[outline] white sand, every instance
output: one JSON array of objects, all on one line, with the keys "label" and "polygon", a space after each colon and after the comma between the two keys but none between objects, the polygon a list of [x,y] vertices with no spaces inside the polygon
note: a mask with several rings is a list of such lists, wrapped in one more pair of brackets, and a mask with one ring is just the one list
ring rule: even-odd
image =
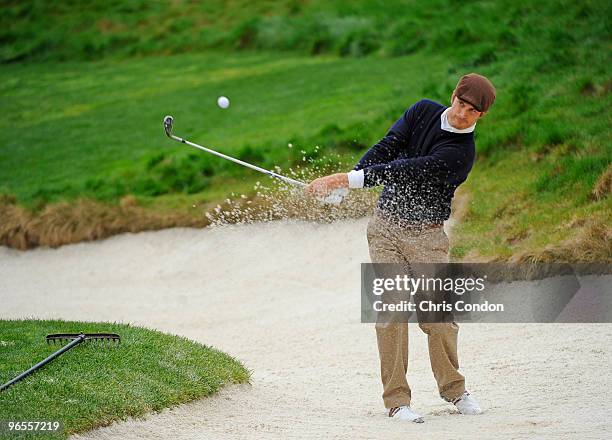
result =
[{"label": "white sand", "polygon": [[216,396],[151,415],[145,419],[123,422],[73,438],[101,439],[334,438],[436,439],[535,438],[612,438],[610,389],[612,324],[462,324],[460,332],[460,360],[468,385],[487,412],[480,416],[462,416],[437,396],[435,383],[430,370],[425,335],[412,324],[409,377],[413,392],[413,407],[427,418],[425,424],[404,423],[386,418],[381,398],[374,325],[359,323],[360,262],[368,262],[364,220],[321,225],[283,222],[202,230],[178,229],[118,236],[101,242],[22,252],[0,248],[0,293],[2,318],[30,317],[75,320],[128,322],[182,335],[218,348],[244,361],[254,372],[252,385],[227,387]]}]

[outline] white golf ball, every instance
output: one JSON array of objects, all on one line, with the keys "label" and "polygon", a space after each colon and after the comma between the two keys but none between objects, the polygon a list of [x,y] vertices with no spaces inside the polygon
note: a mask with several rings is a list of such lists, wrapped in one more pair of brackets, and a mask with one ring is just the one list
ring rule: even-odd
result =
[{"label": "white golf ball", "polygon": [[225,109],[229,107],[230,103],[229,99],[227,97],[223,96],[222,96],[218,98],[217,103],[220,108]]}]

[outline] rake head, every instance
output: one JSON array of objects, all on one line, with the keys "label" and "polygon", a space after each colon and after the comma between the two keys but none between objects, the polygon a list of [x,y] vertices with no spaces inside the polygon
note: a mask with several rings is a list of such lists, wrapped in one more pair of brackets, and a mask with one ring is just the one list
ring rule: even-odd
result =
[{"label": "rake head", "polygon": [[91,341],[105,343],[103,342],[114,343],[120,343],[121,340],[119,334],[109,333],[59,333],[55,334],[50,334],[45,337],[47,344],[56,343],[56,341],[62,344],[70,342],[79,339],[82,341]]}]

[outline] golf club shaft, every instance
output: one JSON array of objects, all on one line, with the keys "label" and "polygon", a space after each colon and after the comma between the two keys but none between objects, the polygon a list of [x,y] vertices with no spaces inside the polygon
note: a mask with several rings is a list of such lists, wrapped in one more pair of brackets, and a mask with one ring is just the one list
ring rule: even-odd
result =
[{"label": "golf club shaft", "polygon": [[204,151],[222,158],[233,162],[251,169],[268,175],[289,184],[302,187],[307,185],[303,182],[289,178],[265,169],[248,163],[243,161],[202,146],[194,143],[170,133],[167,133],[169,137],[179,142],[186,144]]},{"label": "golf club shaft", "polygon": [[[174,135],[172,132],[173,128],[173,117],[169,115],[164,117],[163,123],[166,135],[170,138],[176,141],[193,147],[233,162],[256,171],[266,174],[272,177],[294,186],[304,187],[308,185],[303,182],[287,177],[232,157],[194,143]],[[330,194],[320,200],[326,203],[335,204],[341,203],[348,193],[348,188],[336,188],[330,192]]]}]

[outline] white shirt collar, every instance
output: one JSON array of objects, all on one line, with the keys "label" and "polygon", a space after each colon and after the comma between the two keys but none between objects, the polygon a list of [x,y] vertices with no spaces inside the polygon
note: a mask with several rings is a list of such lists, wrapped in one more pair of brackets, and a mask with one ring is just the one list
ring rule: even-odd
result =
[{"label": "white shirt collar", "polygon": [[449,106],[441,115],[441,129],[449,132],[458,133],[470,133],[474,131],[476,124],[464,129],[458,129],[452,126],[448,120],[447,114],[451,108]]}]

